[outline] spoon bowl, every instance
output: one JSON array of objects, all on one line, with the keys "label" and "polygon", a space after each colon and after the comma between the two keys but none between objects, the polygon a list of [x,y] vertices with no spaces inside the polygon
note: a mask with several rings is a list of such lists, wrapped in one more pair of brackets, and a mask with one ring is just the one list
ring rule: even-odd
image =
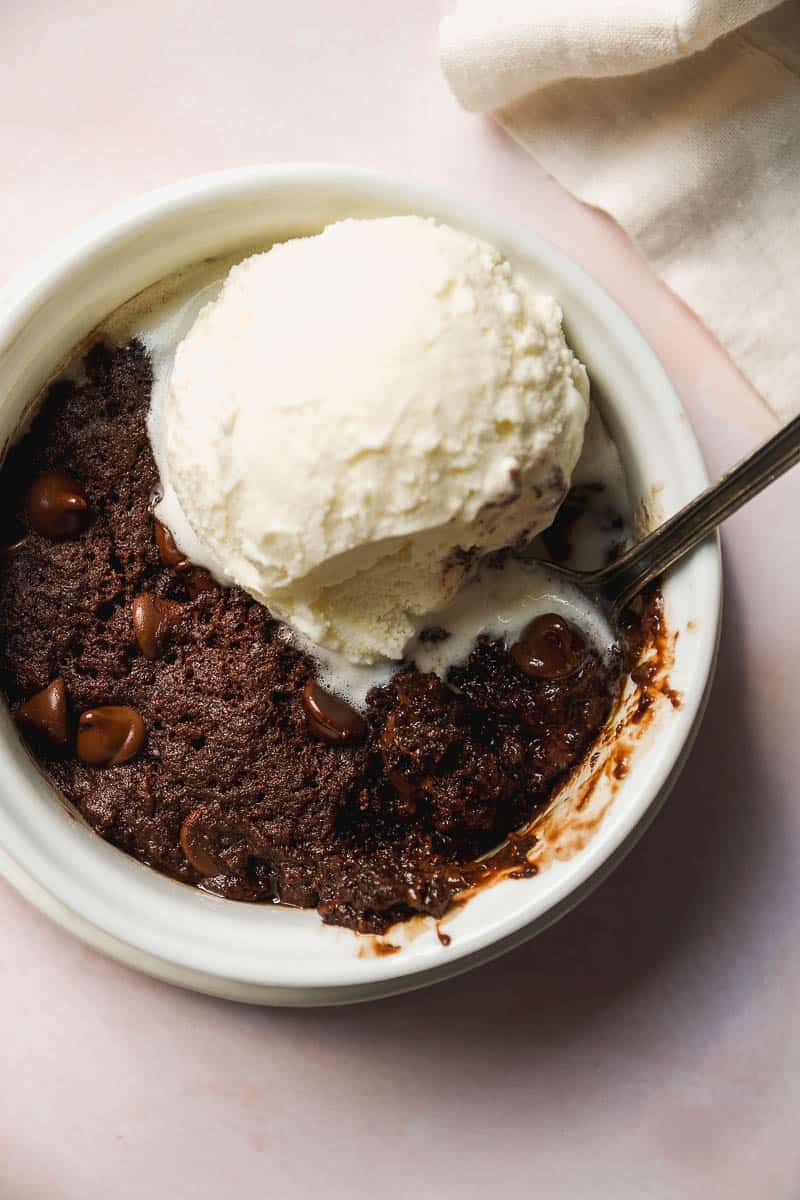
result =
[{"label": "spoon bowl", "polygon": [[579,589],[591,606],[603,614],[613,632],[617,630],[622,612],[641,591],[716,530],[725,520],[800,461],[800,415],[789,422],[673,516],[607,566],[593,572],[583,572],[549,563],[541,564],[549,574]]}]

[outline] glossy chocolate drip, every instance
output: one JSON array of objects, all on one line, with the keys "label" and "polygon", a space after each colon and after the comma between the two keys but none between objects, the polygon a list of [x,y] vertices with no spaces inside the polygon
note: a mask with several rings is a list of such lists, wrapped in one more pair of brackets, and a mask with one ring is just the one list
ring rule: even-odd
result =
[{"label": "glossy chocolate drip", "polygon": [[164,565],[180,571],[187,571],[191,569],[191,563],[178,548],[170,530],[161,522],[157,518],[153,518],[154,524],[155,537],[161,560]]},{"label": "glossy chocolate drip", "polygon": [[586,659],[586,643],[577,631],[562,618],[551,612],[535,618],[524,630],[520,638],[511,648],[511,655],[516,665],[530,677],[545,679],[561,679],[573,674]]},{"label": "glossy chocolate drip", "polygon": [[315,681],[308,681],[303,690],[303,701],[309,730],[317,737],[332,744],[342,745],[360,741],[367,733],[367,723],[357,711],[344,701],[320,687]]}]

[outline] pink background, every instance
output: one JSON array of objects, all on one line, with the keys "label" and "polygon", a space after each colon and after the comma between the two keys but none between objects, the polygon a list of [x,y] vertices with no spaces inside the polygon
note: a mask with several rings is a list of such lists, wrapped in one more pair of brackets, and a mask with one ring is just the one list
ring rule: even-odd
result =
[{"label": "pink background", "polygon": [[[558,1197],[791,1199],[799,1195],[800,1012],[800,821],[796,622],[800,551],[794,520],[800,499],[798,471],[733,520],[725,531],[726,617],[718,678],[697,747],[665,811],[634,853],[590,900],[539,939],[487,968],[424,993],[349,1009],[310,1012],[249,1009],[180,992],[113,964],[64,935],[1,884],[0,1196],[5,1200],[255,1196],[348,1198],[456,1195],[466,1200],[505,1190]],[[437,73],[437,5],[420,0],[241,0],[31,1],[0,3],[0,281],[60,234],[117,200],[184,175],[253,161],[316,159],[361,163],[452,188],[547,235],[595,274],[635,318],[664,361],[690,413],[715,474],[772,429],[774,420],[707,336],[602,215],[578,207],[491,123],[462,114]]]}]

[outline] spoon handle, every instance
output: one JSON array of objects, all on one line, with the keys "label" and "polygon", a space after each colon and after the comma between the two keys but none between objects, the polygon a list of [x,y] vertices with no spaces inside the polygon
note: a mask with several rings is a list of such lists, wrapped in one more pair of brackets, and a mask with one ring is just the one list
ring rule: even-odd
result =
[{"label": "spoon handle", "polygon": [[622,608],[650,582],[716,529],[720,524],[800,460],[800,415],[792,420],[724,475],[719,480],[609,566],[595,575],[596,584],[613,600],[613,610],[618,615]]}]

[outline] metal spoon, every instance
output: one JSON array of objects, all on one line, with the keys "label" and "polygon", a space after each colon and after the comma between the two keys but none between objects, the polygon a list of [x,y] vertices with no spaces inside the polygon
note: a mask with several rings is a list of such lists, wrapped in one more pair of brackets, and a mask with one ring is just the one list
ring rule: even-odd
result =
[{"label": "metal spoon", "polygon": [[789,469],[800,461],[800,415],[792,420],[696,498],[608,566],[592,572],[581,572],[547,563],[543,565],[550,574],[561,576],[580,589],[608,619],[612,629],[616,629],[621,612],[638,593],[715,530],[721,523]]}]

